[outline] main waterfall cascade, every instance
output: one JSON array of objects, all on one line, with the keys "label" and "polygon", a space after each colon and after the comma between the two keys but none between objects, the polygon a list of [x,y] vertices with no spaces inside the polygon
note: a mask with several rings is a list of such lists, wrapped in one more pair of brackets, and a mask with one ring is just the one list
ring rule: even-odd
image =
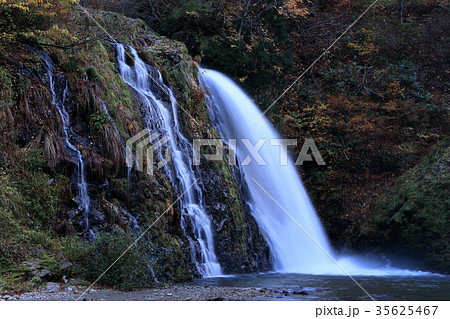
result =
[{"label": "main waterfall cascade", "polygon": [[[164,167],[177,193],[180,197],[181,215],[181,225],[189,241],[192,258],[196,263],[198,271],[205,277],[222,275],[222,271],[214,251],[213,235],[210,220],[204,209],[202,191],[196,182],[195,174],[192,168],[192,161],[190,156],[192,147],[188,140],[182,135],[180,126],[177,117],[177,103],[171,90],[163,82],[162,77],[159,71],[143,62],[134,48],[120,44],[115,44],[119,71],[123,79],[136,93],[143,105],[144,123],[149,134],[157,132],[171,139],[166,143],[171,150],[172,162]],[[127,65],[126,54],[132,54],[134,62],[133,66]],[[156,150],[158,158],[162,160],[165,148],[162,147]],[[162,98],[168,98],[166,103]]]},{"label": "main waterfall cascade", "polygon": [[[199,71],[203,85],[209,89],[211,95],[210,108],[213,121],[225,141],[236,139],[236,155],[241,164],[249,154],[241,139],[247,139],[254,145],[261,139],[266,138],[266,142],[258,152],[268,165],[259,165],[254,159],[247,165],[240,165],[243,175],[249,189],[252,212],[268,242],[272,253],[275,270],[281,272],[323,273],[336,265],[326,253],[332,254],[332,250],[329,244],[325,233],[292,162],[287,165],[280,165],[280,158],[278,150],[269,144],[270,140],[281,139],[267,119],[262,118],[252,127],[252,122],[260,117],[260,112],[246,94],[229,79],[218,72],[204,69]],[[278,205],[284,208],[304,229],[304,232]],[[278,203],[271,199],[268,194],[274,198]]]},{"label": "main waterfall cascade", "polygon": [[[260,110],[244,92],[230,79],[217,71],[200,69],[199,76],[201,84],[206,88],[211,118],[225,142],[233,138],[237,140],[235,150],[242,174],[249,190],[249,200],[252,213],[269,245],[274,264],[275,271],[289,273],[344,275],[348,273],[354,275],[422,275],[425,273],[398,269],[358,257],[337,257],[333,251],[324,230],[292,161],[288,159],[288,165],[281,165],[280,158],[280,147],[270,145],[270,140],[281,139],[271,123],[262,115]],[[245,158],[251,155],[241,139],[247,139],[255,146],[260,139],[267,139],[258,152],[267,165],[259,165],[253,157],[249,165],[242,165]],[[281,155],[290,158],[286,153]]]},{"label": "main waterfall cascade", "polygon": [[[79,205],[79,209],[83,211],[85,222],[85,227],[87,231],[89,228],[89,214],[91,202],[88,190],[88,186],[86,180],[86,172],[85,163],[82,155],[76,146],[71,143],[70,138],[73,137],[79,137],[74,133],[70,124],[70,117],[65,106],[68,104],[69,93],[67,80],[64,75],[59,75],[55,74],[55,67],[49,55],[43,52],[43,59],[45,63],[49,85],[52,97],[52,104],[57,108],[62,120],[64,135],[64,142],[68,150],[71,154],[76,163],[76,179],[78,191]],[[56,88],[57,84],[63,86],[63,90],[57,90]]]}]

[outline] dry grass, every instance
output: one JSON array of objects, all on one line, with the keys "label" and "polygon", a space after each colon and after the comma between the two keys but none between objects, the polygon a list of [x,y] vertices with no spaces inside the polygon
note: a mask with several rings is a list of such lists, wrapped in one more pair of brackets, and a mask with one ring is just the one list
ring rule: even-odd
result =
[{"label": "dry grass", "polygon": [[57,132],[53,130],[48,130],[44,138],[44,147],[45,151],[48,161],[48,166],[54,170],[60,163],[62,159],[66,160],[70,160],[67,155],[65,151],[64,145],[62,143],[61,138]]},{"label": "dry grass", "polygon": [[107,223],[111,226],[113,225],[117,225],[123,229],[125,230],[126,229],[125,224],[120,213],[120,210],[118,206],[106,200],[103,199],[99,201],[99,206],[105,215]]},{"label": "dry grass", "polygon": [[120,168],[125,166],[125,160],[122,140],[118,133],[110,123],[103,128],[102,128],[99,136],[102,147],[103,145],[104,156],[111,160],[114,164],[114,170],[113,172],[116,176],[120,170]]}]

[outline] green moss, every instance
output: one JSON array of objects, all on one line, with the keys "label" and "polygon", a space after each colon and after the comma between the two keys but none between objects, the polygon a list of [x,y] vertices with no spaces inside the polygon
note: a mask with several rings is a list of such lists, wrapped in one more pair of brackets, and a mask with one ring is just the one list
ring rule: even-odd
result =
[{"label": "green moss", "polygon": [[37,276],[35,276],[29,281],[32,286],[35,287],[39,287],[43,286],[44,282],[41,277]]},{"label": "green moss", "polygon": [[378,240],[386,242],[414,257],[423,258],[428,266],[442,272],[448,272],[450,268],[450,200],[446,190],[450,189],[450,142],[446,141],[440,144],[434,152],[422,160],[418,165],[399,177],[392,188],[377,201],[374,218],[367,222],[367,231],[372,232],[374,223],[375,233],[370,234]]},{"label": "green moss", "polygon": [[40,252],[38,255],[39,258],[38,267],[43,268],[49,269],[50,271],[55,273],[59,271],[60,269],[59,263],[55,260],[54,260],[52,256],[51,256],[45,252]]},{"label": "green moss", "polygon": [[98,80],[99,76],[99,75],[96,70],[96,69],[92,67],[88,67],[85,72],[89,80],[94,82]]},{"label": "green moss", "polygon": [[226,201],[231,210],[231,215],[234,225],[236,229],[241,230],[241,236],[238,241],[245,249],[246,244],[246,240],[245,227],[244,221],[242,213],[242,204],[240,200],[240,194],[231,171],[231,166],[227,165],[227,159],[224,158],[224,160],[215,162],[218,171],[222,174],[227,185],[227,189],[232,197],[226,200]]}]

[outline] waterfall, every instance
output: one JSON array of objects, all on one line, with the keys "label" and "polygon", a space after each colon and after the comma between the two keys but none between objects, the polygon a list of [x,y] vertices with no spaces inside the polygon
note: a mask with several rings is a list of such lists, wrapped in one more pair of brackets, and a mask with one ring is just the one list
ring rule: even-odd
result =
[{"label": "waterfall", "polygon": [[[180,198],[181,216],[181,225],[189,241],[192,258],[196,265],[198,270],[204,277],[221,275],[222,271],[214,251],[213,235],[210,220],[204,209],[202,191],[196,182],[195,174],[192,168],[192,161],[190,157],[192,147],[188,140],[183,136],[177,117],[177,102],[171,90],[163,82],[160,72],[142,61],[136,51],[132,47],[119,44],[115,45],[119,71],[124,81],[134,90],[143,106],[144,117],[143,121],[149,135],[156,132],[170,138],[166,145],[171,149],[172,160],[171,165],[165,165],[164,168]],[[156,150],[159,159],[163,158],[163,147]],[[126,63],[131,60],[131,65]],[[127,55],[131,56],[127,60]]]},{"label": "waterfall", "polygon": [[102,107],[102,109],[108,118],[108,119],[113,127],[115,131],[118,135],[119,137],[121,136],[119,131],[112,118],[108,110],[108,108],[105,103],[102,99],[100,99],[100,103]]},{"label": "waterfall", "polygon": [[269,245],[273,259],[275,270],[281,272],[316,273],[323,273],[336,266],[332,259],[327,255],[333,253],[320,221],[310,201],[296,169],[292,161],[288,160],[288,165],[281,165],[279,147],[270,145],[269,141],[281,138],[267,119],[262,118],[252,126],[253,122],[260,117],[261,113],[259,109],[243,91],[227,77],[216,71],[201,69],[199,73],[201,82],[208,90],[210,94],[209,103],[211,117],[226,143],[231,139],[237,139],[235,151],[240,164],[250,154],[241,139],[247,139],[254,145],[262,139],[267,139],[258,152],[267,165],[259,165],[254,158],[248,165],[239,166],[249,189],[252,214],[256,220]]},{"label": "waterfall", "polygon": [[[72,154],[71,158],[75,160],[76,166],[76,178],[78,191],[79,205],[79,209],[83,211],[86,229],[89,229],[89,214],[91,202],[88,191],[88,186],[86,180],[86,174],[85,163],[82,155],[76,146],[71,143],[70,138],[73,137],[80,138],[73,131],[70,122],[70,117],[65,106],[68,104],[69,93],[67,79],[62,75],[55,74],[55,67],[48,54],[45,53],[43,58],[45,63],[52,99],[52,103],[57,109],[61,117],[63,125],[64,137],[64,141],[68,151]],[[63,90],[57,89],[57,85],[63,84]]]}]

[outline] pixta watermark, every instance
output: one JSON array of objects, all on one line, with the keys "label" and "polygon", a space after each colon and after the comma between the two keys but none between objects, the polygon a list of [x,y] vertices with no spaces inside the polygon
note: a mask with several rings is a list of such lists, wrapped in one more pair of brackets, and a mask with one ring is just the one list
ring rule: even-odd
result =
[{"label": "pixta watermark", "polygon": [[[149,175],[153,177],[155,165],[157,169],[158,169],[163,167],[171,161],[171,146],[166,144],[173,138],[164,135],[161,139],[162,133],[156,132],[150,134],[148,130],[144,130],[130,138],[126,143],[126,161],[128,166],[132,168],[135,164],[137,171],[145,172]],[[147,163],[146,168],[144,170],[145,163]]]},{"label": "pixta watermark", "polygon": [[[224,151],[228,150],[228,161],[230,165],[236,165],[238,157],[236,153],[240,153],[241,160],[239,164],[242,166],[253,165],[266,166],[272,164],[285,166],[289,165],[288,146],[297,146],[297,139],[267,139],[263,138],[253,142],[249,139],[229,139],[226,145],[222,139],[194,139],[193,144],[193,165],[200,165],[202,156],[205,160],[218,161],[222,161],[224,157]],[[303,144],[301,150],[296,158],[295,165],[300,166],[306,161],[315,161],[319,165],[326,165],[313,139],[306,139]],[[214,153],[207,153],[206,149],[210,150],[213,148],[215,149]],[[274,155],[277,159],[274,161]]]},{"label": "pixta watermark", "polygon": [[[211,161],[227,161],[229,165],[237,165],[239,162],[239,166],[256,165],[261,166],[278,165],[285,166],[289,165],[289,157],[288,146],[292,147],[297,146],[298,142],[296,139],[269,139],[263,138],[252,142],[250,139],[230,139],[225,141],[221,139],[194,139],[192,143],[192,164],[196,166],[200,165],[202,160]],[[168,136],[164,136],[160,133],[154,133],[150,134],[146,129],[139,133],[127,141],[126,146],[126,160],[129,166],[135,166],[138,171],[145,172],[149,175],[153,175],[156,169],[162,168],[172,160],[171,154],[172,148],[169,142],[173,138]],[[299,153],[292,157],[296,162],[292,162],[297,166],[303,165],[304,162],[315,162],[319,165],[326,165],[313,139],[305,139]]]}]

